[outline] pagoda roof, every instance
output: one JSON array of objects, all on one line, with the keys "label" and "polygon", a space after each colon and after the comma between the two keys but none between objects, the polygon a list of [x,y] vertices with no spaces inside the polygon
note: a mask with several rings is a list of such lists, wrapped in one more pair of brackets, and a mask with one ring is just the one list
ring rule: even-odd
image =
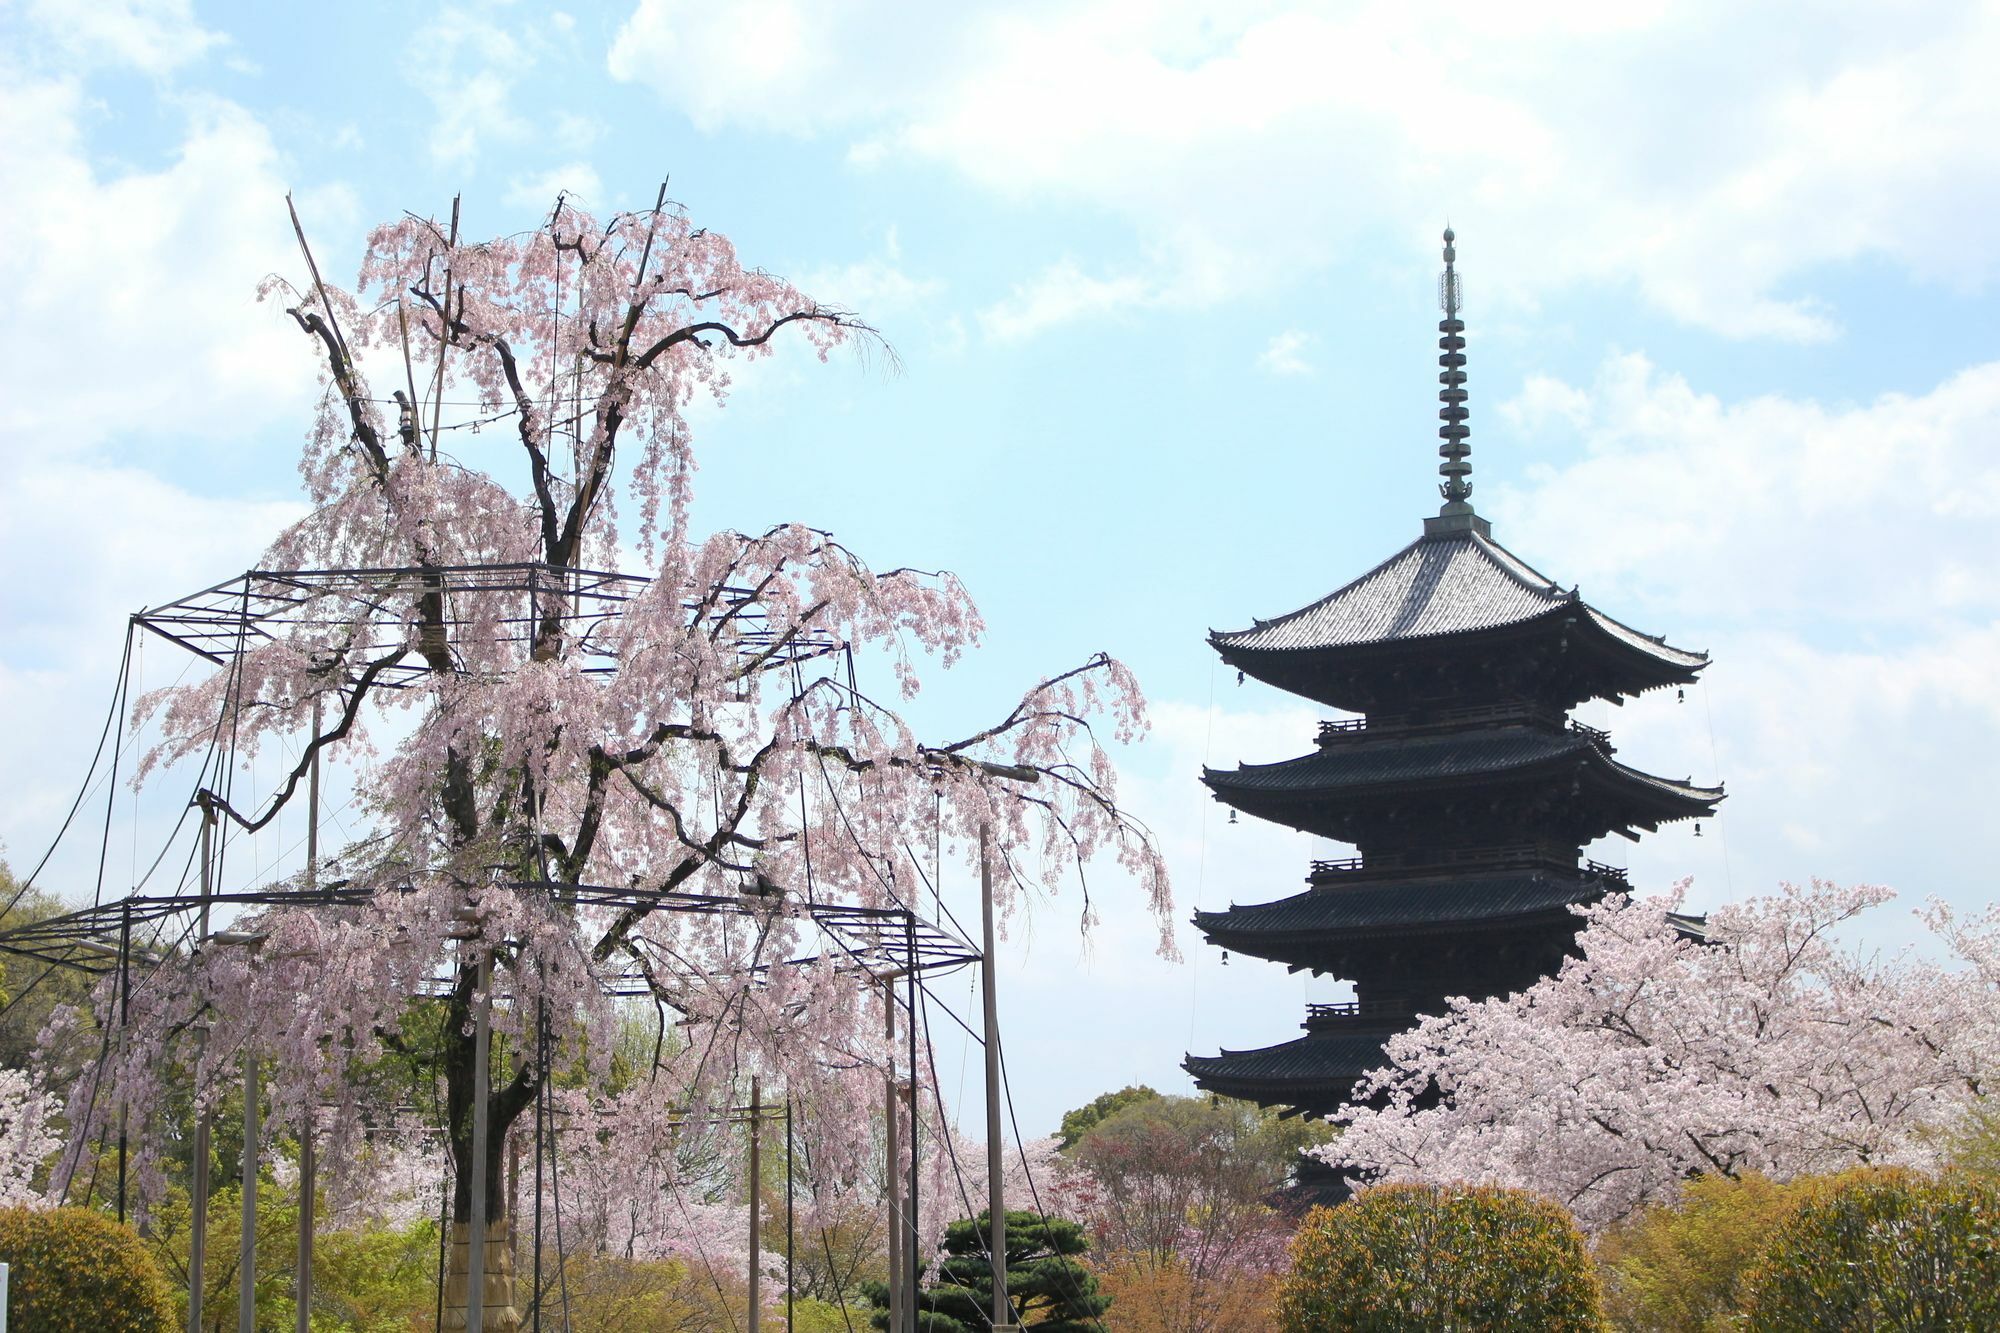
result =
[{"label": "pagoda roof", "polygon": [[1614,620],[1584,603],[1575,589],[1565,591],[1479,530],[1428,533],[1358,578],[1304,608],[1240,631],[1211,631],[1210,642],[1232,661],[1264,654],[1312,653],[1440,638],[1520,625],[1574,609],[1610,638],[1676,672],[1691,674],[1707,664],[1707,654],[1678,649]]},{"label": "pagoda roof", "polygon": [[1203,781],[1224,800],[1236,795],[1285,798],[1343,793],[1356,789],[1501,776],[1572,757],[1581,758],[1617,779],[1682,801],[1706,805],[1722,798],[1722,790],[1658,777],[1615,761],[1593,736],[1577,730],[1559,731],[1523,726],[1504,726],[1484,730],[1393,736],[1321,747],[1313,753],[1273,764],[1241,765],[1235,770],[1203,768]]},{"label": "pagoda roof", "polygon": [[1571,906],[1590,903],[1602,896],[1611,882],[1597,876],[1567,875],[1529,868],[1418,881],[1394,880],[1351,886],[1314,888],[1277,901],[1231,907],[1226,911],[1196,912],[1192,922],[1217,944],[1253,953],[1258,945],[1335,934],[1370,934],[1393,930],[1433,928],[1456,925],[1491,925],[1564,911]]},{"label": "pagoda roof", "polygon": [[1262,1101],[1331,1108],[1346,1099],[1356,1081],[1389,1062],[1382,1046],[1391,1033],[1380,1031],[1321,1031],[1269,1047],[1240,1051],[1222,1050],[1217,1056],[1185,1056],[1183,1067],[1201,1088]]}]

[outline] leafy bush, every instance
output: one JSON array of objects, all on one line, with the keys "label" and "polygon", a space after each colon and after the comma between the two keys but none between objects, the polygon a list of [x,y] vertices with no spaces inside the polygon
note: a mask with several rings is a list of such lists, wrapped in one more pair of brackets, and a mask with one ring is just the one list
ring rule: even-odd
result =
[{"label": "leafy bush", "polygon": [[1500,1188],[1393,1185],[1372,1188],[1336,1208],[1314,1208],[1293,1240],[1293,1270],[1280,1284],[1277,1325],[1288,1333],[1315,1333],[1332,1328],[1362,1333],[1440,1333],[1444,1330],[1533,1329],[1551,1333],[1600,1329],[1603,1325],[1601,1292],[1582,1237],[1568,1213],[1554,1203],[1526,1192]]},{"label": "leafy bush", "polygon": [[1800,1200],[1801,1187],[1778,1184],[1759,1174],[1747,1173],[1738,1179],[1706,1174],[1685,1185],[1677,1205],[1648,1207],[1606,1232],[1597,1243],[1597,1256],[1605,1281],[1607,1310],[1616,1326],[1655,1333],[1700,1333],[1733,1327],[1742,1277],[1775,1230]]},{"label": "leafy bush", "polygon": [[10,1264],[10,1327],[42,1333],[169,1333],[178,1318],[166,1279],[135,1232],[94,1211],[73,1206],[48,1210],[16,1206],[0,1210],[0,1261]]},{"label": "leafy bush", "polygon": [[1907,1330],[2000,1328],[2000,1185],[1957,1174],[1934,1180],[1908,1170],[1859,1169],[1816,1183],[1775,1234],[1743,1282],[1742,1310],[1747,1328],[1779,1333],[1840,1328]]}]

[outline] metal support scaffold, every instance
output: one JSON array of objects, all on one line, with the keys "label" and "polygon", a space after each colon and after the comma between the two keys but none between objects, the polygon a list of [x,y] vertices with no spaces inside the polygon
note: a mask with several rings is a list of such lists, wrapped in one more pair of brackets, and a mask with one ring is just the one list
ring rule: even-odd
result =
[{"label": "metal support scaffold", "polygon": [[[103,857],[92,905],[0,929],[0,954],[111,981],[115,998],[105,1021],[123,1031],[130,1021],[133,974],[197,964],[206,948],[239,945],[256,965],[261,911],[303,909],[358,920],[419,889],[413,884],[361,883],[325,875],[320,856],[321,774],[322,706],[357,706],[367,690],[418,688],[434,671],[428,663],[396,655],[411,629],[395,609],[417,598],[438,599],[454,641],[517,648],[523,659],[552,625],[585,674],[608,678],[619,670],[618,628],[631,604],[652,586],[645,577],[527,563],[453,567],[253,571],[132,617],[132,626],[233,671],[262,647],[285,642],[308,651],[314,673],[333,688],[312,700],[312,745],[272,810],[304,779],[307,814],[305,871],[289,882],[243,884],[224,862],[230,820],[255,832],[229,802],[225,759],[213,761],[216,782],[195,792],[198,891],[145,891],[152,869],[122,896],[105,896]],[[917,999],[925,978],[991,959],[991,954],[910,909],[890,887],[888,904],[828,901],[822,892],[791,893],[760,879],[736,894],[498,878],[465,887],[470,894],[529,894],[559,908],[793,921],[817,947],[750,966],[749,985],[778,968],[822,964],[846,974],[885,1003],[891,1051],[906,1037],[909,1051],[892,1055],[886,1072],[890,1131],[891,1254],[899,1327],[913,1326],[923,1261],[918,1245]],[[721,626],[735,649],[767,667],[792,668],[846,647],[822,632],[767,626],[756,589],[723,587],[689,609],[700,622]],[[241,1073],[245,1118],[238,1327],[255,1326],[256,1176],[262,1147],[258,1051],[246,1043]],[[298,1333],[311,1326],[317,1145],[311,1105],[298,1122],[301,1216],[293,1282]],[[214,1321],[204,1306],[211,1116],[196,1114],[188,1303],[190,1330]],[[484,1160],[492,941],[470,941],[477,955],[477,1071],[482,1086],[473,1098],[474,1159]],[[469,1328],[482,1328],[488,1180],[474,1169],[465,1312]],[[540,1141],[552,1109],[536,1106],[535,1323],[541,1326],[540,1178],[546,1163],[554,1180],[554,1152]],[[639,966],[599,978],[613,996],[655,996],[657,980]],[[197,1082],[207,1079],[209,1025],[199,1006],[191,1030]],[[771,1110],[753,1079],[750,1152],[761,1157],[760,1120]],[[441,956],[423,994],[442,995],[454,984],[454,959]],[[787,1267],[790,1263],[791,1097],[786,1093]],[[126,1209],[125,1126],[119,1126],[118,1209]],[[895,1026],[899,1006],[909,1015],[901,1034]],[[130,642],[120,700],[129,683]],[[762,1279],[753,1255],[752,1287]]]}]

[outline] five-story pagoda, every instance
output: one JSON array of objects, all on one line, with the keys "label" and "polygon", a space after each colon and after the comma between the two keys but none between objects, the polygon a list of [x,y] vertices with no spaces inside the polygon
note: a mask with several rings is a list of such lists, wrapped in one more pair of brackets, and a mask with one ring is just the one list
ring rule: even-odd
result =
[{"label": "five-story pagoda", "polygon": [[1293,760],[1202,773],[1216,798],[1245,813],[1357,847],[1357,856],[1313,862],[1304,893],[1193,918],[1213,945],[1352,981],[1353,1002],[1309,1007],[1303,1037],[1271,1047],[1186,1058],[1185,1067],[1203,1089],[1318,1115],[1333,1113],[1364,1074],[1382,1064],[1382,1042],[1457,994],[1481,998],[1519,990],[1556,969],[1575,939],[1573,907],[1628,888],[1623,871],[1580,859],[1583,846],[1611,832],[1634,839],[1666,822],[1711,814],[1723,791],[1657,777],[1618,762],[1608,735],[1568,718],[1583,700],[1624,698],[1693,681],[1708,659],[1617,623],[1497,545],[1471,503],[1464,346],[1453,232],[1446,230],[1441,288],[1441,510],[1416,541],[1351,583],[1297,612],[1209,638],[1226,663],[1259,680],[1355,716],[1321,723],[1315,749]]}]

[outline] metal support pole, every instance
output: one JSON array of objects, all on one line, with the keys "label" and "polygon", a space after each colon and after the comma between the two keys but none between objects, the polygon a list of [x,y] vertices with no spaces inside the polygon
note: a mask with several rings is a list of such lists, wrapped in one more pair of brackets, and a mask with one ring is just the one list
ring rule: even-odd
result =
[{"label": "metal support pole", "polygon": [[[311,1333],[312,1265],[315,1237],[316,1187],[316,1154],[311,1096],[307,1098],[300,1126],[299,1187],[300,1191],[298,1237],[295,1278],[296,1333]],[[314,750],[309,764],[305,880],[308,892],[317,889],[318,831],[321,789],[320,749]],[[311,733],[315,742],[321,734],[322,700],[314,697]]]},{"label": "metal support pole", "polygon": [[[197,1110],[192,1167],[188,1321],[189,1333],[202,1333],[207,1217],[210,1190],[209,1169],[211,1122],[206,1110]],[[205,798],[199,798],[201,813],[199,845],[201,898],[196,937],[196,1000],[194,1078],[196,1099],[199,1105],[204,1068],[207,1028],[200,985],[201,956],[209,935],[209,899],[213,891],[212,838],[215,817]]]},{"label": "metal support pole", "polygon": [[243,1056],[243,1139],[241,1159],[241,1194],[242,1214],[239,1249],[239,1296],[238,1333],[258,1333],[256,1317],[256,1227],[257,1181],[261,1132],[260,1121],[258,1062],[254,1048],[246,1044]]},{"label": "metal support pole", "polygon": [[474,945],[480,950],[477,970],[472,1105],[473,1120],[470,1170],[471,1213],[468,1230],[468,1279],[466,1326],[468,1333],[484,1333],[485,1263],[489,1090],[491,954],[482,940]]},{"label": "metal support pole", "polygon": [[895,1068],[895,995],[893,978],[883,983],[888,1060],[885,1083],[888,1237],[890,1307],[888,1333],[906,1333],[904,1313],[903,1265],[899,1112]]},{"label": "metal support pole", "polygon": [[310,1107],[308,1107],[300,1132],[300,1210],[295,1282],[296,1312],[296,1333],[311,1333],[311,1268],[315,1237],[316,1183],[316,1147]]},{"label": "metal support pole", "polygon": [[909,1291],[909,1325],[912,1333],[916,1331],[920,1306],[920,1284],[925,1264],[919,1250],[920,1218],[920,1182],[919,1171],[920,1129],[917,1098],[919,1013],[917,1001],[918,980],[913,915],[905,918],[908,940],[906,984],[908,1001],[908,1079],[904,1087],[908,1105],[908,1182],[906,1198],[907,1258],[905,1276]]},{"label": "metal support pole", "polygon": [[1006,1206],[1003,1179],[1003,1144],[1001,1124],[1001,1091],[997,1013],[996,957],[989,826],[982,825],[980,834],[982,952],[981,976],[982,986],[990,1246],[993,1293],[992,1321],[996,1330],[1014,1326],[1007,1288],[1006,1251]]},{"label": "metal support pole", "polygon": [[[120,948],[118,981],[120,998],[119,1045],[122,1066],[127,1044],[129,1021],[130,985],[131,909],[128,901],[121,914]],[[125,1223],[127,1212],[127,1191],[129,1127],[128,1107],[121,1092],[119,1111],[119,1134],[117,1164],[117,1221]],[[4,1333],[4,1311],[0,1311],[0,1333]]]},{"label": "metal support pole", "polygon": [[785,1217],[786,1239],[786,1333],[795,1333],[795,1309],[794,1248],[795,1240],[793,1151],[794,1151],[792,1098],[788,1088],[785,1104],[785,1125],[786,1133],[785,1156],[786,1184]]},{"label": "metal support pole", "polygon": [[749,1298],[748,1325],[749,1333],[761,1333],[761,1113],[761,1086],[759,1078],[753,1074],[751,1088],[748,1198],[749,1214]]}]

